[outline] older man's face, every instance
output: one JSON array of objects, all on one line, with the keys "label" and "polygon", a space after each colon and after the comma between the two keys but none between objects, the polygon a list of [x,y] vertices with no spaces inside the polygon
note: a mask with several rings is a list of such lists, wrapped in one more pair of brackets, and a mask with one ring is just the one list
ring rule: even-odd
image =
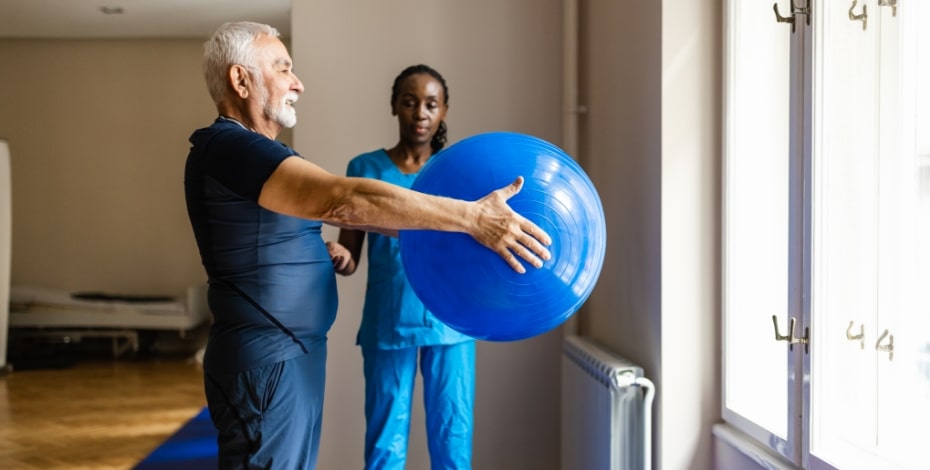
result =
[{"label": "older man's face", "polygon": [[258,84],[261,88],[261,105],[266,117],[287,128],[293,127],[297,123],[296,110],[294,106],[304,89],[302,83],[293,71],[293,62],[284,44],[278,38],[262,37],[256,41],[258,66],[260,75]]}]

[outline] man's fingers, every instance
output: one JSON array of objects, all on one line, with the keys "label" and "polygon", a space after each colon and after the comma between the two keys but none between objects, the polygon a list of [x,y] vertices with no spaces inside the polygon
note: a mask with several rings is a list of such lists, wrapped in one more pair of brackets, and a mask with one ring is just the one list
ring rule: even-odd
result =
[{"label": "man's fingers", "polygon": [[523,233],[511,239],[506,246],[497,251],[507,264],[517,272],[522,274],[526,272],[525,266],[521,263],[521,259],[535,268],[540,268],[544,265],[545,261],[551,258],[549,250],[530,234]]},{"label": "man's fingers", "polygon": [[524,231],[531,236],[536,240],[543,245],[547,246],[551,245],[552,241],[551,237],[546,232],[536,225],[531,222],[527,221],[528,227],[524,227]]},{"label": "man's fingers", "polygon": [[532,251],[528,249],[525,245],[517,245],[512,251],[516,253],[518,256],[526,261],[536,268],[541,268],[545,262],[536,254]]},{"label": "man's fingers", "polygon": [[531,251],[537,256],[543,260],[550,260],[551,254],[547,247],[551,245],[552,241],[550,236],[542,229],[532,222],[524,218],[523,221],[523,234],[519,239],[520,243]]},{"label": "man's fingers", "polygon": [[515,271],[522,274],[527,271],[520,259],[539,269],[552,256],[547,247],[552,243],[551,237],[537,225],[516,212],[506,204],[507,200],[521,191],[525,181],[522,176],[518,176],[512,183],[495,191],[478,202],[489,208],[489,212],[498,218],[500,225],[490,232],[476,237],[482,244],[490,248],[494,246],[493,250]]},{"label": "man's fingers", "polygon": [[515,255],[509,250],[505,248],[506,249],[497,252],[511,268],[515,271],[520,274],[524,274],[526,272],[525,268]]},{"label": "man's fingers", "polygon": [[528,249],[527,252],[533,254],[535,259],[536,258],[540,260],[538,264],[533,263],[537,268],[542,266],[544,260],[546,261],[551,259],[551,254],[547,247],[545,246],[532,236],[526,235],[522,245]]}]

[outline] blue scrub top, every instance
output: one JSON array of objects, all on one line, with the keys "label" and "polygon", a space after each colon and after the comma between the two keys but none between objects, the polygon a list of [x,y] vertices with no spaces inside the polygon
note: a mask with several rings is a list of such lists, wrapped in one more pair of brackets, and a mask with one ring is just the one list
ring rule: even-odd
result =
[{"label": "blue scrub top", "polygon": [[[450,328],[440,321],[426,308],[415,294],[407,279],[401,260],[398,239],[368,231],[368,282],[361,323],[357,337],[357,344],[365,348],[394,349],[443,344],[453,344],[474,339]],[[408,188],[412,186],[417,174],[403,174],[382,148],[353,158],[348,165],[346,176],[374,178]]]},{"label": "blue scrub top", "polygon": [[246,129],[234,121],[219,118],[209,127],[197,130],[190,137],[191,146],[185,169],[185,193],[189,216],[209,283],[208,300],[214,321],[204,359],[204,369],[209,372],[237,372],[289,359],[308,352],[313,344],[324,340],[335,318],[338,303],[334,269],[321,234],[321,223],[271,212],[257,205],[263,185],[283,160],[299,154],[283,144]]}]

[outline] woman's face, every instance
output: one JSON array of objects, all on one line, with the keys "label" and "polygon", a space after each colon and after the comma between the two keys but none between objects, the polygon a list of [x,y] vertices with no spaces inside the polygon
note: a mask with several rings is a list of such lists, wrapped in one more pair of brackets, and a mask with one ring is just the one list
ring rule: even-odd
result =
[{"label": "woman's face", "polygon": [[393,104],[392,112],[398,119],[400,137],[403,142],[412,145],[428,145],[438,129],[440,123],[445,117],[447,109],[442,84],[430,75],[426,73],[418,73],[410,76],[403,80],[398,88],[397,98]]}]

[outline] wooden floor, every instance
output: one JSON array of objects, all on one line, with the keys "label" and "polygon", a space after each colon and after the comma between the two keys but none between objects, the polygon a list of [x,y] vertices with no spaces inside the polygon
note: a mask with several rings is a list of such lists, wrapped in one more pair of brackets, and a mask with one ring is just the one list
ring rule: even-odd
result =
[{"label": "wooden floor", "polygon": [[14,371],[0,378],[0,469],[70,469],[131,469],[205,406],[200,365],[189,358],[165,359],[98,359],[80,360],[72,367],[59,370],[38,370]]}]

